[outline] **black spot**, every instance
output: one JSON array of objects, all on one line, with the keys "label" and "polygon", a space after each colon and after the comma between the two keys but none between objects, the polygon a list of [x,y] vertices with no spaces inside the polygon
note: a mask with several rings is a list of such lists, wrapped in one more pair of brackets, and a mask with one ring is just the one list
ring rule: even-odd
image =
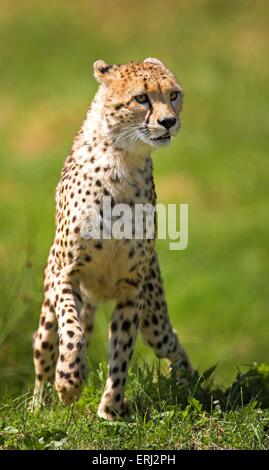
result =
[{"label": "black spot", "polygon": [[154,313],[152,316],[152,320],[155,325],[158,325],[158,319]]},{"label": "black spot", "polygon": [[152,278],[156,278],[156,274],[154,270],[152,268],[151,271],[151,276]]},{"label": "black spot", "polygon": [[124,320],[123,324],[122,325],[122,330],[124,331],[128,331],[130,329],[131,323],[129,320]]},{"label": "black spot", "polygon": [[120,383],[120,379],[119,378],[113,383],[112,388],[116,388]]},{"label": "black spot", "polygon": [[111,324],[111,328],[112,332],[116,332],[118,328],[117,322],[115,321],[114,320]]},{"label": "black spot", "polygon": [[65,288],[62,290],[62,294],[71,294],[72,296],[72,290],[67,288]]},{"label": "black spot", "polygon": [[74,332],[70,330],[69,331],[68,329],[67,334],[71,339],[74,335]]},{"label": "black spot", "polygon": [[52,322],[47,321],[45,324],[45,329],[51,329],[53,325]]},{"label": "black spot", "polygon": [[71,350],[75,347],[74,346],[72,343],[68,343],[67,346],[68,349]]},{"label": "black spot", "polygon": [[133,248],[130,249],[128,254],[129,258],[132,258],[133,257],[135,252]]},{"label": "black spot", "polygon": [[183,360],[180,364],[180,366],[181,366],[187,369],[189,367],[189,363],[188,362]]},{"label": "black spot", "polygon": [[127,364],[126,360],[122,365],[121,370],[123,372],[127,371],[126,370]]},{"label": "black spot", "polygon": [[44,349],[48,349],[49,347],[49,343],[47,341],[43,341],[41,344],[42,348]]},{"label": "black spot", "polygon": [[117,394],[115,398],[115,401],[118,402],[121,400],[121,395],[119,394]]}]

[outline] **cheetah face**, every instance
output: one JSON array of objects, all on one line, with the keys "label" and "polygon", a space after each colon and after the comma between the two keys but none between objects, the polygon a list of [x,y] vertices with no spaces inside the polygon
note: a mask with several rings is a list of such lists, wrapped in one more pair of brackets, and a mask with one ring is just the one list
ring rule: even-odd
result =
[{"label": "cheetah face", "polygon": [[134,62],[124,65],[108,65],[101,60],[94,63],[94,73],[101,86],[104,99],[103,115],[107,133],[113,136],[117,145],[128,150],[138,151],[139,147],[146,150],[168,145],[172,137],[177,135],[180,127],[180,121],[179,116],[182,106],[183,91],[173,75],[158,59],[149,58],[142,62]]}]

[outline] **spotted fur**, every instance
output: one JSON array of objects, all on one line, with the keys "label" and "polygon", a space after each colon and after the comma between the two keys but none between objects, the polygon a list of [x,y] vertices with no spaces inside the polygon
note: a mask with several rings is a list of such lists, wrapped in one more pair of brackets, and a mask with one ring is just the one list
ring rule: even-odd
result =
[{"label": "spotted fur", "polygon": [[146,343],[152,347],[159,358],[166,358],[175,366],[191,370],[190,363],[172,328],[168,315],[161,276],[153,240],[139,239],[84,239],[81,234],[82,225],[90,224],[95,210],[101,207],[104,196],[111,196],[112,204],[127,203],[133,210],[136,203],[145,203],[157,204],[152,169],[151,150],[162,145],[166,145],[179,129],[179,115],[182,103],[182,89],[171,72],[159,60],[150,58],[144,61],[112,66],[98,60],[94,65],[94,74],[100,85],[80,131],[76,137],[70,154],[66,160],[56,192],[56,233],[45,270],[44,297],[38,331],[33,335],[36,378],[34,400],[44,399],[44,386],[46,382],[54,383],[59,397],[63,403],[68,404],[79,398],[82,384],[87,374],[87,366],[85,360],[85,348],[92,332],[95,307],[99,302],[115,299],[116,303],[109,328],[109,370],[106,386],[98,411],[100,417],[112,419],[126,411],[124,395],[128,369],[138,329],[140,330]]}]

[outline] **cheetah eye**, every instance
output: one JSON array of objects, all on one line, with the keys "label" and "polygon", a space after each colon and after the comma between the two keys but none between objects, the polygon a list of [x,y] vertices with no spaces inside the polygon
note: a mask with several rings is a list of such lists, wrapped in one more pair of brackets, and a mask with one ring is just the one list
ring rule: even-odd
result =
[{"label": "cheetah eye", "polygon": [[178,91],[174,91],[170,93],[170,99],[171,101],[175,101],[178,97],[179,96],[179,92]]},{"label": "cheetah eye", "polygon": [[141,104],[145,104],[145,103],[149,102],[149,99],[147,94],[143,93],[141,94],[140,94],[134,97],[137,102]]}]

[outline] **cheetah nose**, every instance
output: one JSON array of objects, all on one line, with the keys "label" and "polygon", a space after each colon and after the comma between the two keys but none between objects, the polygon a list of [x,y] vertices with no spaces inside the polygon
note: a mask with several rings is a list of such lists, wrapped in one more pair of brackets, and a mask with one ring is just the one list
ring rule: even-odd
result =
[{"label": "cheetah nose", "polygon": [[177,118],[167,118],[159,120],[158,119],[158,123],[165,127],[167,129],[169,129],[174,126],[177,120],[175,119]]}]

